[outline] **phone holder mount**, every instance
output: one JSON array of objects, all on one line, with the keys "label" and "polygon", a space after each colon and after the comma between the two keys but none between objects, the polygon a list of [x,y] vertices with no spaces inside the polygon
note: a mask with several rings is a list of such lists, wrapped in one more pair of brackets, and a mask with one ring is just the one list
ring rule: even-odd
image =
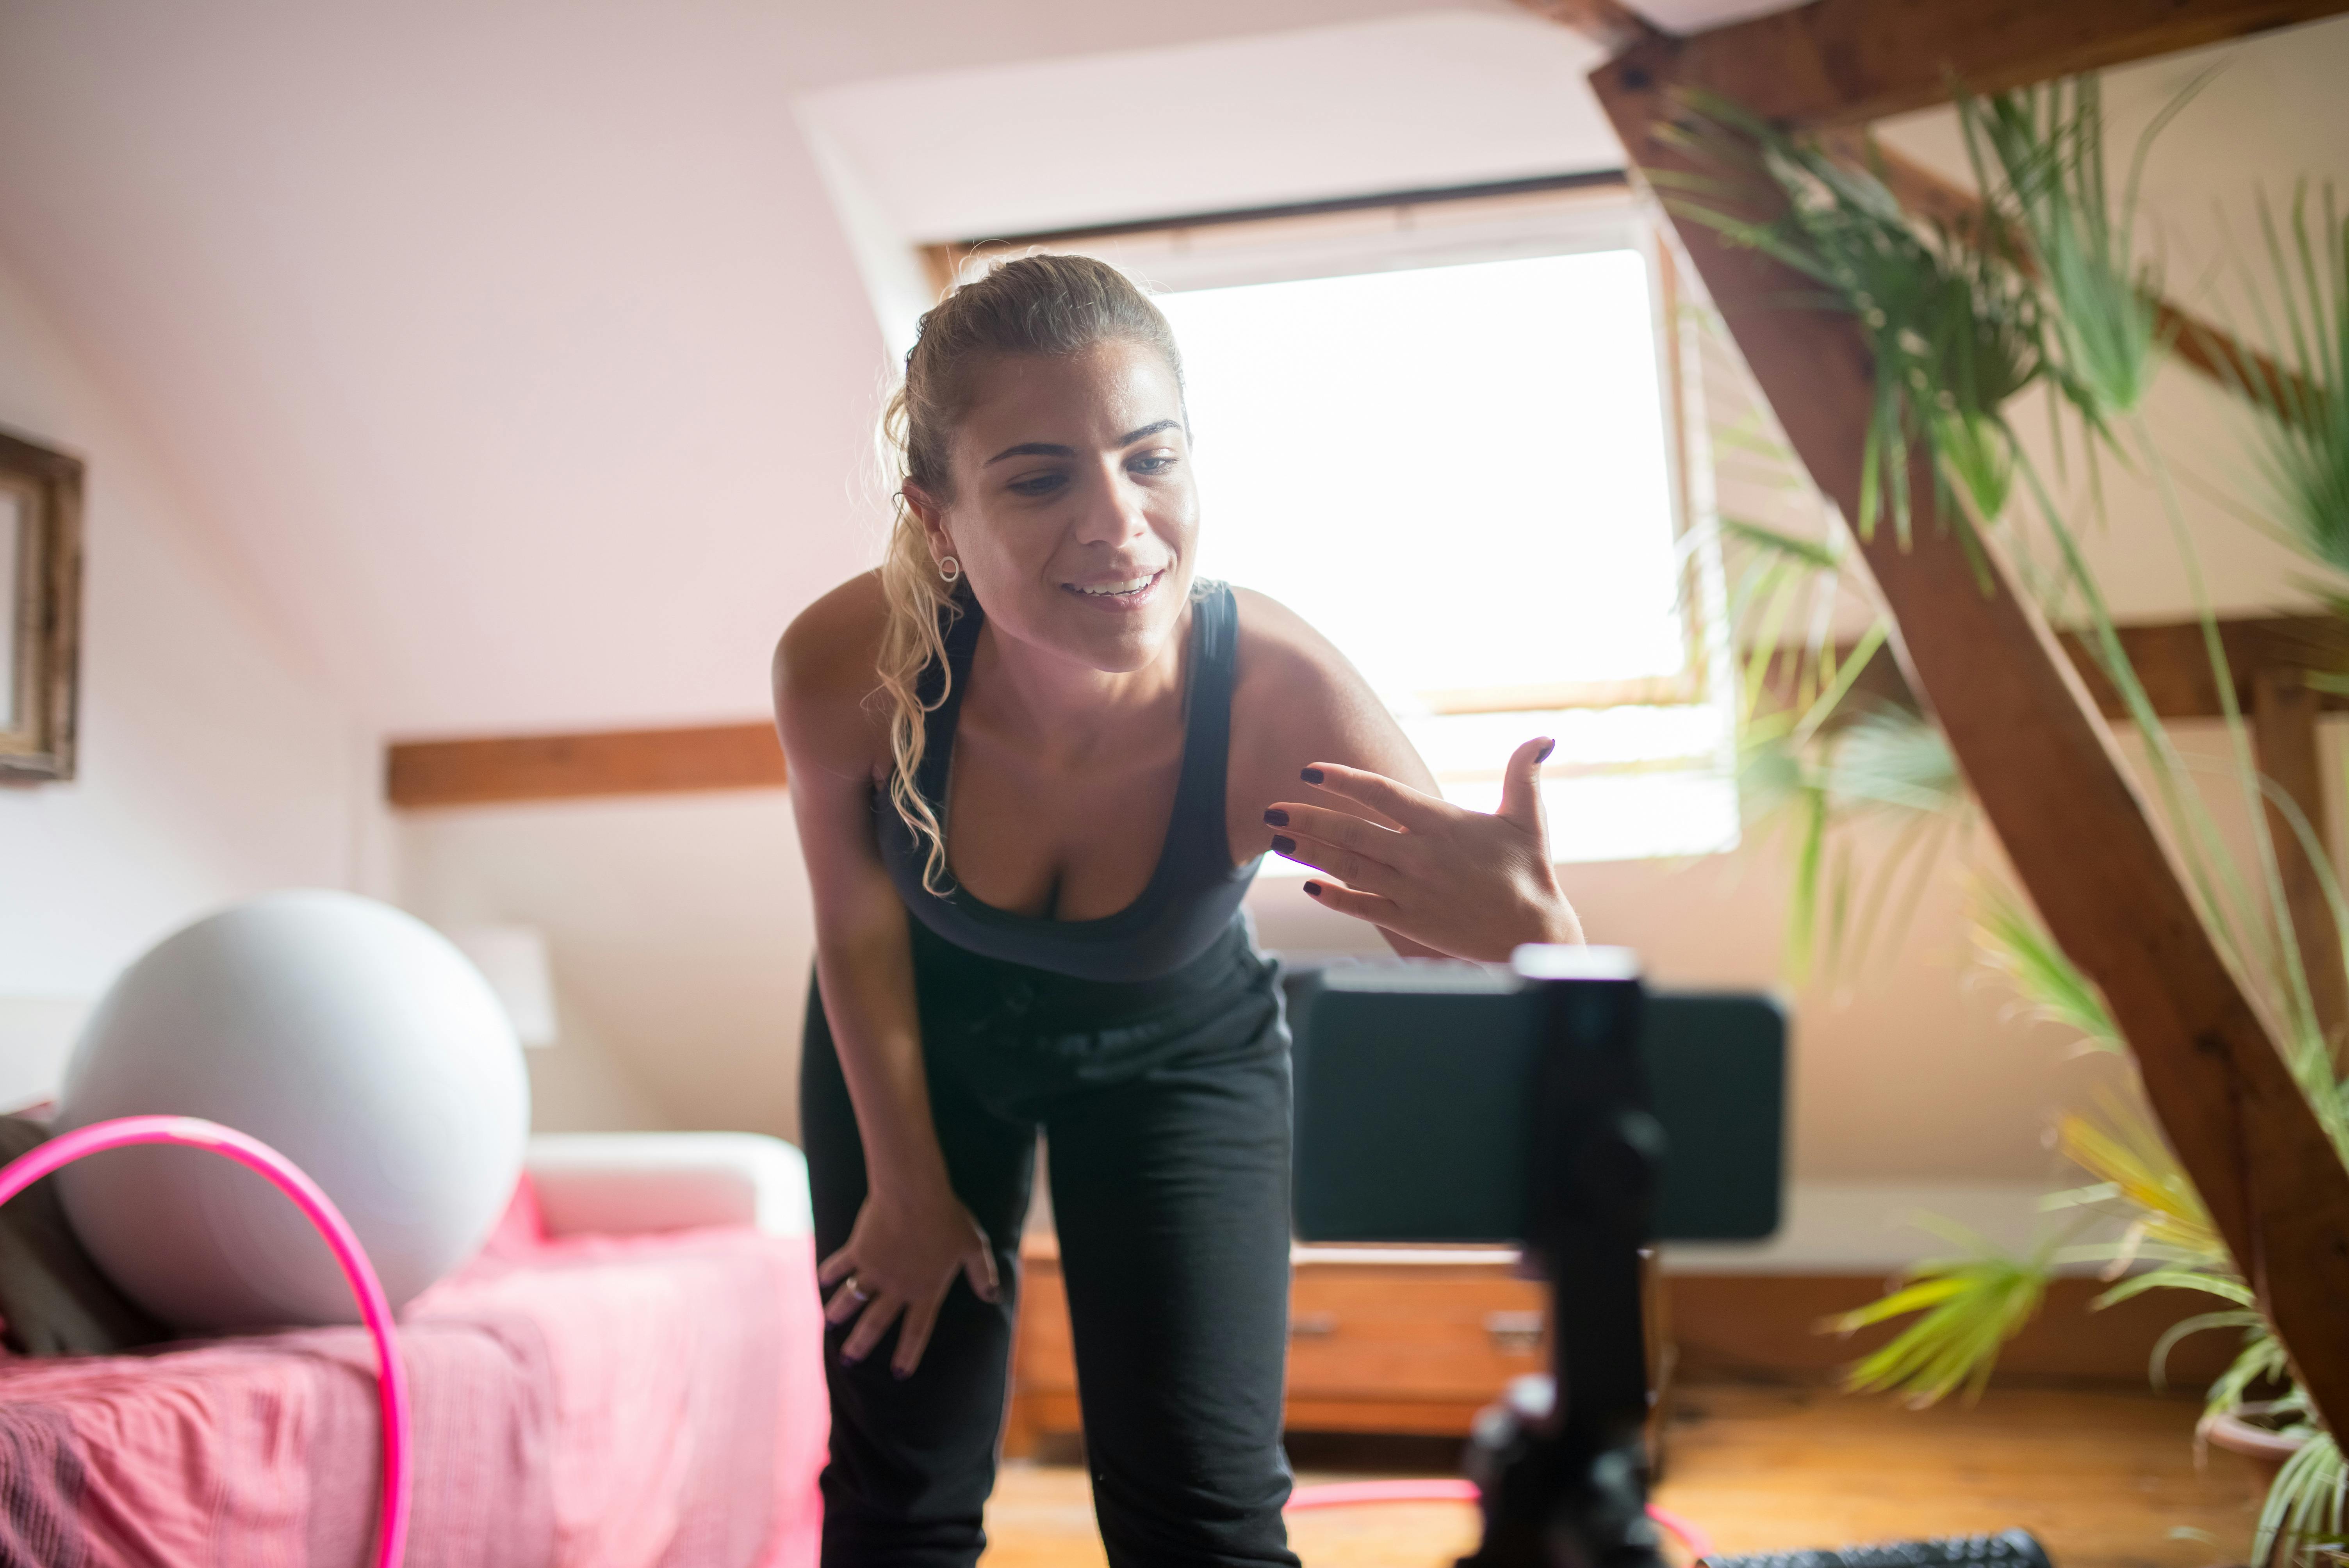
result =
[{"label": "phone holder mount", "polygon": [[1482,1493],[1484,1540],[1459,1568],[1662,1568],[1660,1532],[1645,1511],[1650,1478],[1644,1430],[1654,1394],[1649,1383],[1640,1251],[1650,1237],[1666,1140],[1651,1107],[1640,1047],[1644,990],[1630,954],[1619,949],[1531,945],[1518,949],[1512,961],[1518,976],[1542,994],[1545,1046],[1533,1116],[1526,1252],[1551,1290],[1552,1375],[1522,1378],[1476,1422],[1466,1465]]}]

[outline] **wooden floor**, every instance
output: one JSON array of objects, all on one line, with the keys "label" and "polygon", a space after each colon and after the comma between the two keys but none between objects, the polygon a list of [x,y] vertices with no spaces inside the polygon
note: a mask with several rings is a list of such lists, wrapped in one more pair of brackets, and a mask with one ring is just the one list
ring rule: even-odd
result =
[{"label": "wooden floor", "polygon": [[[1718,1551],[1736,1552],[2028,1527],[2047,1545],[2055,1568],[2195,1568],[2245,1560],[2253,1511],[2250,1475],[2236,1457],[2213,1451],[2198,1470],[2190,1437],[2196,1405],[2136,1395],[1994,1389],[1976,1406],[1920,1412],[1816,1389],[1720,1386],[1686,1388],[1679,1396],[1671,1438],[1671,1471],[1657,1500],[1711,1532]],[[1104,1563],[1081,1467],[1036,1462],[1006,1467],[988,1512],[987,1568],[1089,1568]],[[1304,1513],[1292,1519],[1292,1542],[1309,1568],[1446,1568],[1475,1542],[1474,1511],[1463,1505],[1394,1505]],[[1446,1445],[1298,1440],[1292,1447],[1301,1482],[1398,1473],[1442,1473]]]}]

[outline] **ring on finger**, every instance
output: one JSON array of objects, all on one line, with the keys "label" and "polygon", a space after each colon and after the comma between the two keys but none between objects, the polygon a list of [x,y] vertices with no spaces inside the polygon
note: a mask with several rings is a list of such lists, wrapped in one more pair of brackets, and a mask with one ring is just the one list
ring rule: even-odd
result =
[{"label": "ring on finger", "polygon": [[852,1274],[843,1284],[843,1290],[855,1304],[863,1305],[871,1299],[870,1294],[863,1288],[857,1275]]}]

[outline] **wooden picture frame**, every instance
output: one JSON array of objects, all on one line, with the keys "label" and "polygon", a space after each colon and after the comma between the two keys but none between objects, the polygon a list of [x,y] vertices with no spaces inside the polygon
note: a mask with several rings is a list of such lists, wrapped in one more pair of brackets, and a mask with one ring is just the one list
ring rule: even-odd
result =
[{"label": "wooden picture frame", "polygon": [[77,458],[0,430],[0,784],[57,781],[74,778],[78,712],[83,463]]}]

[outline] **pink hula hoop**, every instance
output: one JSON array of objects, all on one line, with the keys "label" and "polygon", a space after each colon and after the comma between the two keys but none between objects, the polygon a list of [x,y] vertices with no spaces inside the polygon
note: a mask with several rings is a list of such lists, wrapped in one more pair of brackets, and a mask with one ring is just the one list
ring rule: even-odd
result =
[{"label": "pink hula hoop", "polygon": [[405,1371],[397,1351],[390,1308],[379,1282],[355,1234],[325,1193],[295,1163],[260,1141],[226,1127],[198,1119],[171,1116],[135,1116],[100,1121],[47,1140],[0,1171],[0,1202],[5,1202],[35,1181],[87,1155],[135,1144],[169,1144],[209,1150],[261,1173],[286,1194],[326,1239],[358,1301],[364,1323],[375,1340],[379,1360],[378,1382],[383,1424],[382,1497],[376,1563],[378,1568],[398,1568],[404,1548],[409,1515],[408,1406]]},{"label": "pink hula hoop", "polygon": [[[1479,1503],[1482,1493],[1474,1482],[1459,1479],[1433,1479],[1331,1483],[1297,1488],[1286,1507],[1292,1511],[1377,1503],[1433,1502]],[[1669,1511],[1650,1504],[1647,1511],[1651,1519],[1680,1542],[1699,1561],[1713,1554],[1713,1545],[1706,1532],[1691,1522]]]}]

